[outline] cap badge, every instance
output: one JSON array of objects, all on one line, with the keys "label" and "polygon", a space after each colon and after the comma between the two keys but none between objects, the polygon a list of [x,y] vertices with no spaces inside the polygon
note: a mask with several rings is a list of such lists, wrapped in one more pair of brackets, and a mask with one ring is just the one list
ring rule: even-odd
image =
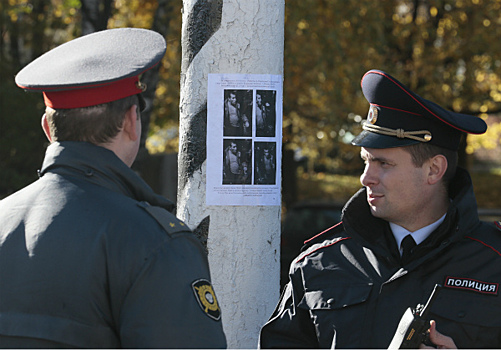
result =
[{"label": "cap badge", "polygon": [[136,82],[136,87],[141,90],[142,90],[142,92],[146,91],[147,87],[147,85],[146,84],[139,81]]},{"label": "cap badge", "polygon": [[378,116],[378,112],[377,107],[373,106],[371,106],[368,113],[367,117],[367,121],[371,124],[375,124],[377,120]]}]

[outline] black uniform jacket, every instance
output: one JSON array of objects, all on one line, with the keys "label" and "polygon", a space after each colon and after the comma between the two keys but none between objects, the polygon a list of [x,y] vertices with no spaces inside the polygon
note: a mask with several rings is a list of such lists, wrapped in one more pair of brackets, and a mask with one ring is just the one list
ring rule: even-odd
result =
[{"label": "black uniform jacket", "polygon": [[483,223],[479,221],[470,177],[466,171],[459,169],[451,188],[452,201],[444,222],[423,242],[415,248],[411,261],[402,266],[396,244],[388,223],[371,215],[366,199],[365,189],[360,190],[345,206],[342,223],[329,229],[313,239],[310,244],[293,262],[290,269],[290,281],[285,288],[275,312],[261,330],[259,346],[263,348],[329,348],[335,346],[339,348],[387,348],[406,309],[426,302],[436,283],[444,285],[431,309],[431,318],[437,321],[437,330],[451,337],[459,348],[501,348],[501,298],[499,288],[501,281],[501,230],[494,224]]},{"label": "black uniform jacket", "polygon": [[226,342],[220,319],[220,310],[210,285],[210,276],[206,256],[199,242],[186,226],[164,208],[172,208],[171,202],[154,194],[148,186],[112,152],[104,148],[81,142],[52,143],[48,148],[39,180],[0,202],[0,347],[12,347],[155,348],[226,347]]}]

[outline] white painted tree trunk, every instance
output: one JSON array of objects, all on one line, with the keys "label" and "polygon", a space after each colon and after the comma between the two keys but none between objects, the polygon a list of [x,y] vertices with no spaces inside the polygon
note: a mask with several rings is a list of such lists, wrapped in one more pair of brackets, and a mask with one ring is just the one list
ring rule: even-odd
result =
[{"label": "white painted tree trunk", "polygon": [[[183,61],[181,73],[179,179],[177,215],[194,230],[204,218],[210,217],[207,241],[212,280],[222,311],[223,325],[227,338],[229,348],[256,348],[259,331],[271,314],[279,298],[280,238],[280,206],[206,206],[206,164],[205,149],[206,135],[207,109],[207,81],[209,73],[270,74],[283,75],[284,19],[285,0],[183,0]],[[200,29],[189,27],[202,24]]]}]

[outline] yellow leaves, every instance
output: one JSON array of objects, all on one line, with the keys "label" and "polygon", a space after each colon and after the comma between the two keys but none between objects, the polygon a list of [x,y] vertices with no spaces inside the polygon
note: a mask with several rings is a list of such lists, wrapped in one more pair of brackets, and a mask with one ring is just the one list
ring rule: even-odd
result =
[{"label": "yellow leaves", "polygon": [[113,16],[109,21],[109,27],[128,27],[151,28],[155,11],[159,3],[155,0],[116,0],[114,4],[115,12]]},{"label": "yellow leaves", "polygon": [[476,73],[476,78],[477,82],[483,82],[485,79],[485,72],[484,72],[481,71]]},{"label": "yellow leaves", "polygon": [[500,93],[501,88],[498,87],[498,90],[492,90],[490,93],[490,95],[493,101],[496,102],[501,102],[501,91]]},{"label": "yellow leaves", "polygon": [[303,35],[303,32],[309,28],[309,25],[307,21],[303,19],[297,23],[297,27],[296,34],[299,35]]},{"label": "yellow leaves", "polygon": [[170,153],[177,152],[179,145],[178,128],[177,123],[171,123],[163,127],[157,126],[152,126],[149,137],[147,138],[145,146],[148,150],[150,154],[163,153]]},{"label": "yellow leaves", "polygon": [[468,144],[466,150],[468,154],[473,154],[478,150],[482,148],[492,150],[501,147],[501,120],[489,122],[490,118],[486,118],[489,126],[486,133],[479,135],[469,135],[468,140]]},{"label": "yellow leaves", "polygon": [[300,30],[304,30],[308,28],[309,28],[309,26],[306,20],[302,19],[302,20],[298,22],[297,27]]}]

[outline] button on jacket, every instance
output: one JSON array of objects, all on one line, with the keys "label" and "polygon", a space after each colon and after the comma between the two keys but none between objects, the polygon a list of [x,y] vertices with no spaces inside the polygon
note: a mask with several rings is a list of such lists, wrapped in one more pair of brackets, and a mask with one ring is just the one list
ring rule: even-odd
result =
[{"label": "button on jacket", "polygon": [[437,329],[454,340],[458,348],[501,348],[501,300],[499,288],[501,281],[501,230],[496,225],[479,221],[470,177],[466,171],[459,169],[450,189],[452,201],[444,221],[427,239],[415,248],[409,261],[402,263],[388,223],[371,215],[366,199],[365,189],[360,190],[345,206],[342,223],[315,237],[291,265],[289,282],[285,288],[275,312],[261,330],[259,346],[263,348],[332,348],[387,348],[406,309],[426,302],[436,284],[444,285],[431,309],[431,319],[437,320]]},{"label": "button on jacket", "polygon": [[[207,259],[199,242],[186,226],[164,208],[172,208],[172,204],[155,193],[110,150],[83,142],[52,143],[48,148],[39,180],[0,202],[0,347],[6,347],[161,348],[226,347],[226,341],[222,329],[219,307],[213,296]],[[197,295],[197,288],[204,287],[205,295]]]}]

